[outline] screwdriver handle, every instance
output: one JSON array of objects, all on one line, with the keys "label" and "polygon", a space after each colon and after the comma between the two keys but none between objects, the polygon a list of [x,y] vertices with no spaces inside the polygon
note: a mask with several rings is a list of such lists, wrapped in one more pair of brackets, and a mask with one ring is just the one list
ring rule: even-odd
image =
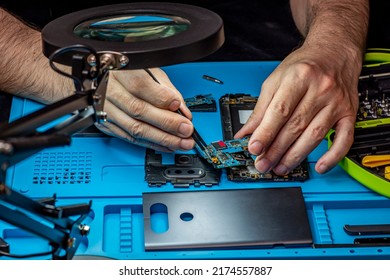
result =
[{"label": "screwdriver handle", "polygon": [[390,155],[388,154],[384,155],[370,155],[363,157],[362,161],[362,165],[368,167],[372,167],[370,168],[377,167],[387,165],[389,165],[390,163]]}]

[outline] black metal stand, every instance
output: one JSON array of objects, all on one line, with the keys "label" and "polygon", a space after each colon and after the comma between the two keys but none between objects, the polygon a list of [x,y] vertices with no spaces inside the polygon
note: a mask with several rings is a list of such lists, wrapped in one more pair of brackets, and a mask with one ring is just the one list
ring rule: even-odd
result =
[{"label": "black metal stand", "polygon": [[[105,117],[103,109],[108,78],[108,72],[105,72],[99,80],[98,88],[85,91],[76,91],[75,94],[17,120],[0,128],[0,219],[48,240],[52,248],[52,259],[72,259],[82,239],[89,231],[89,227],[81,223],[91,210],[91,203],[63,206],[59,207],[55,206],[56,197],[38,201],[29,198],[7,187],[5,183],[7,168],[48,147],[70,145],[72,134],[89,127],[95,123],[101,121]],[[43,131],[38,129],[64,116],[69,116],[66,120]],[[78,216],[75,220],[69,217]],[[94,84],[90,79],[89,84]],[[0,255],[10,255],[4,253]]]},{"label": "black metal stand", "polygon": [[[59,207],[55,207],[55,197],[42,201],[35,201],[11,190],[3,184],[0,187],[0,199],[2,202],[0,205],[0,219],[35,234],[48,240],[53,249],[52,254],[52,259],[72,259],[83,237],[89,233],[89,227],[81,223],[91,210],[91,202],[88,204],[82,204]],[[69,217],[79,215],[77,219],[73,220]],[[43,218],[47,223],[42,223]]]}]

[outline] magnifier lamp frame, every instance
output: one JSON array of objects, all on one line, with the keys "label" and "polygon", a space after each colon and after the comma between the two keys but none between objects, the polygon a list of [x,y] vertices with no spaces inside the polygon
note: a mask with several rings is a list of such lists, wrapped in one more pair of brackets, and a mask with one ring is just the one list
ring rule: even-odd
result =
[{"label": "magnifier lamp frame", "polygon": [[[217,14],[209,10],[199,7],[185,4],[173,3],[149,2],[136,2],[123,4],[109,5],[83,10],[68,14],[52,21],[43,28],[42,32],[43,52],[47,58],[56,50],[67,46],[77,44],[89,46],[93,48],[99,53],[110,51],[120,52],[128,57],[129,63],[123,69],[138,69],[163,66],[197,60],[206,56],[214,52],[220,48],[224,42],[224,38],[223,21]],[[97,21],[111,17],[119,17],[130,15],[144,15],[182,17],[190,22],[188,29],[168,37],[152,40],[129,42],[102,41],[80,37],[73,32],[77,26],[84,22],[96,19]],[[56,58],[56,62],[67,65],[72,65],[72,56],[76,53],[72,51]],[[76,51],[80,55],[80,49]]]}]

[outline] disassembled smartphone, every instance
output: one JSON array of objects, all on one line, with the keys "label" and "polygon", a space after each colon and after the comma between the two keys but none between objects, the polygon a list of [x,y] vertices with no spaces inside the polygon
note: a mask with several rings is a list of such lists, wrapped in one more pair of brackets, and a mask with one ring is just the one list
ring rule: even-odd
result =
[{"label": "disassembled smartphone", "polygon": [[[272,171],[264,173],[258,172],[254,166],[255,157],[251,155],[245,149],[245,151],[233,154],[235,160],[239,161],[243,164],[227,167],[227,175],[229,180],[241,182],[246,181],[268,181],[272,182],[277,181],[305,181],[309,176],[307,159],[288,174],[283,176],[277,175]],[[252,112],[257,102],[257,98],[248,94],[242,93],[237,93],[233,94],[227,94],[221,97],[219,101],[221,117],[223,132],[223,136],[226,141],[233,141],[234,134],[244,125]]]},{"label": "disassembled smartphone", "polygon": [[245,137],[240,139],[233,139],[234,134],[242,127],[253,110],[258,98],[242,93],[236,94],[226,94],[220,98],[220,105],[224,140],[215,141],[207,145],[195,129],[192,137],[195,139],[195,148],[200,156],[185,154],[186,155],[175,154],[175,164],[171,165],[166,165],[162,164],[162,155],[148,149],[145,162],[146,180],[150,186],[160,186],[170,181],[175,187],[188,187],[191,185],[198,186],[202,185],[211,186],[218,184],[220,176],[220,169],[226,168],[228,179],[232,181],[242,182],[269,181],[273,182],[278,181],[304,181],[309,177],[308,168],[306,160],[300,165],[288,174],[283,176],[277,175],[273,172],[260,173],[254,166],[255,156],[251,155],[248,150],[248,143],[249,137]]}]

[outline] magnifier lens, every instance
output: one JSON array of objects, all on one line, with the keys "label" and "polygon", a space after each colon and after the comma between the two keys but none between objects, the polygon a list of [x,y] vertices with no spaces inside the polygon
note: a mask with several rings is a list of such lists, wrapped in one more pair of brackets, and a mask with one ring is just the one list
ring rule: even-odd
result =
[{"label": "magnifier lens", "polygon": [[111,52],[118,52],[126,56],[131,62],[126,65],[124,69],[139,69],[157,67],[192,61],[202,58],[216,51],[224,43],[223,21],[216,13],[198,6],[177,3],[161,2],[137,2],[103,6],[82,10],[57,18],[46,25],[42,30],[43,52],[46,57],[50,57],[55,52],[61,49],[68,50],[55,57],[55,63],[74,66],[75,56],[90,55],[89,51],[74,46],[86,46],[93,49],[98,53]]},{"label": "magnifier lens", "polygon": [[127,14],[119,16],[89,20],[81,23],[74,28],[74,34],[79,37],[99,41],[122,42],[135,42],[156,40],[176,35],[188,29],[190,25],[190,21],[181,17],[166,15]]}]

